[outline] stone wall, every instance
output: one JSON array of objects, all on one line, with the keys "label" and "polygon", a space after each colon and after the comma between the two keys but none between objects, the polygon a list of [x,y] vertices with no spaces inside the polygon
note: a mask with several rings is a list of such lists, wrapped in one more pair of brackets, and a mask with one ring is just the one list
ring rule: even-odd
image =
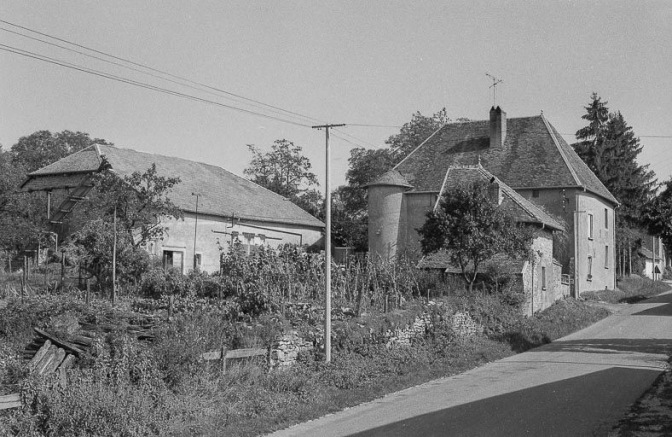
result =
[{"label": "stone wall", "polygon": [[[381,338],[371,331],[371,339],[375,342],[383,341],[388,348],[395,347],[409,347],[414,339],[424,338],[432,327],[436,316],[428,313],[423,313],[415,318],[413,322],[395,329],[389,329],[383,333]],[[270,361],[272,368],[283,368],[295,364],[300,353],[312,351],[316,347],[312,342],[302,339],[297,331],[290,331],[281,337],[271,349]],[[457,312],[449,316],[450,329],[457,338],[462,340],[470,338],[483,332],[483,328],[466,312]]]}]

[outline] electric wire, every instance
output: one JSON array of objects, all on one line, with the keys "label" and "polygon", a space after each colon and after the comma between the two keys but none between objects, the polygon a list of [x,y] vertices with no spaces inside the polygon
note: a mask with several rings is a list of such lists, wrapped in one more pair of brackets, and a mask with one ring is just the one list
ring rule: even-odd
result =
[{"label": "electric wire", "polygon": [[[249,104],[260,109],[263,107],[272,110],[271,112],[288,114],[292,116],[316,122],[324,122],[324,121],[307,115],[275,106],[199,82],[177,75],[137,62],[117,56],[80,44],[7,21],[0,19],[1,23],[87,50],[104,56],[189,83],[193,85],[183,83],[96,56],[72,49],[7,29],[0,28],[1,30],[36,41],[108,63],[159,79],[213,95],[220,95],[211,92],[215,91],[239,103]],[[186,98],[220,106],[304,127],[306,124],[294,122],[286,119],[282,119],[213,101],[125,78],[52,58],[14,47],[4,45],[5,51],[29,57],[73,69],[134,85]],[[353,123],[347,123],[348,126],[357,127],[386,128],[401,128],[402,126],[396,125]],[[663,139],[672,138],[672,135],[636,135],[637,138],[658,138]],[[374,145],[352,135],[341,131],[342,134],[373,147]],[[557,133],[564,137],[575,137],[575,134],[563,133]],[[195,85],[212,91],[208,91],[192,86]],[[350,141],[340,138],[354,145],[361,146]],[[22,51],[26,53],[19,53],[11,49]],[[547,134],[547,132],[540,132],[540,134]]]},{"label": "electric wire", "polygon": [[[4,23],[14,27],[68,44],[105,56],[127,63],[158,73],[196,85],[206,88],[259,105],[309,120],[322,123],[324,121],[319,119],[292,111],[252,99],[215,87],[205,84],[177,75],[151,67],[147,65],[117,56],[98,50],[61,38],[41,32],[4,20],[0,19],[0,23]],[[29,38],[28,36],[16,33],[19,35]]]},{"label": "electric wire", "polygon": [[224,93],[218,93],[180,82],[179,81],[163,77],[157,74],[145,71],[117,62],[76,50],[54,43],[29,36],[7,29],[0,27],[0,30],[14,34],[36,41],[87,57],[101,61],[106,63],[124,68],[168,82],[212,95],[229,99],[239,103],[250,105],[273,113],[282,114],[283,111],[272,109],[265,109],[266,104],[249,103],[245,101],[250,99],[232,97]]},{"label": "electric wire", "polygon": [[115,75],[58,59],[3,44],[0,44],[0,50],[7,52],[53,64],[123,83],[186,99],[214,105],[257,116],[290,124],[303,127],[310,127],[310,125],[296,122],[291,120],[285,119],[222,103],[157,86],[134,80]]}]

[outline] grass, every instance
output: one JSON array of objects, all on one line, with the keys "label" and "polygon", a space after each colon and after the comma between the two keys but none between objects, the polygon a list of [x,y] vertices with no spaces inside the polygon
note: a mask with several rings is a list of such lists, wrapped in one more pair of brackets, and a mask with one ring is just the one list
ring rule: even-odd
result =
[{"label": "grass", "polygon": [[[0,435],[101,435],[253,436],[279,429],[441,377],[453,375],[484,364],[546,343],[589,325],[606,316],[608,311],[573,300],[562,301],[532,317],[521,316],[518,310],[492,295],[464,295],[443,300],[443,312],[450,314],[457,310],[468,311],[484,328],[484,334],[465,339],[456,337],[448,323],[437,323],[424,339],[416,341],[411,347],[386,348],[383,344],[362,340],[361,330],[344,326],[341,333],[354,338],[340,340],[329,364],[323,362],[320,353],[302,355],[299,363],[290,369],[269,372],[255,364],[243,364],[220,374],[197,359],[198,355],[224,342],[234,344],[250,333],[248,328],[241,328],[213,309],[197,308],[177,315],[160,329],[153,343],[142,343],[118,333],[101,337],[93,353],[70,372],[68,388],[62,388],[48,378],[38,379],[28,377],[20,372],[20,360],[0,364],[0,384],[20,384],[25,403],[24,409],[0,413]],[[122,317],[131,302],[123,302],[114,308],[102,300],[84,306],[80,296],[63,294],[58,296],[14,299],[0,313],[0,348],[18,357],[34,325],[52,329],[66,319]],[[367,319],[350,319],[347,323],[368,329],[381,330],[401,324],[419,310],[418,305],[408,302],[409,314],[368,314]],[[282,329],[276,316],[262,316],[255,322],[258,330],[253,336],[269,340],[274,329]]]},{"label": "grass", "polygon": [[621,278],[618,283],[618,288],[615,290],[591,291],[582,293],[581,297],[587,300],[607,302],[608,303],[634,303],[659,294],[672,289],[667,283],[660,281],[654,281],[648,278],[633,275],[633,276]]}]

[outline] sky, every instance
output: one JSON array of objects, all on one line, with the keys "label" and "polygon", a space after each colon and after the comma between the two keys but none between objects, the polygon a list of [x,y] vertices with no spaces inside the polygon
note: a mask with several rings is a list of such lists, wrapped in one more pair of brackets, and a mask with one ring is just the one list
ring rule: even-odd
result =
[{"label": "sky", "polygon": [[[497,86],[496,102],[513,118],[543,114],[571,144],[593,92],[597,92],[613,111],[620,111],[644,145],[639,164],[649,164],[661,182],[672,177],[672,1],[395,1],[220,1],[173,0],[57,1],[3,0],[0,6],[0,144],[6,151],[22,137],[39,130],[85,132],[121,147],[209,163],[242,175],[252,156],[247,147],[248,143],[268,151],[275,140],[286,139],[302,147],[325,189],[325,134],[310,126],[328,123],[348,125],[331,131],[331,188],[344,183],[352,147],[378,148],[418,111],[428,116],[445,107],[450,118],[486,119],[493,102],[492,81],[486,73],[504,81]],[[47,56],[58,62],[96,71],[96,75],[8,52],[19,49],[25,54]],[[167,89],[171,94],[131,85],[121,80]],[[89,54],[84,56],[52,44]],[[115,75],[116,81],[98,74]]]}]

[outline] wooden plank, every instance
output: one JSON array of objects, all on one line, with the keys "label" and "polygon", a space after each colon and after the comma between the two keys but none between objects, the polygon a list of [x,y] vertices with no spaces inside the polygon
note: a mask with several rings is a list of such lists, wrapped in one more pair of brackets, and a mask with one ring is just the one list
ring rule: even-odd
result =
[{"label": "wooden plank", "polygon": [[52,344],[47,352],[41,360],[36,364],[34,371],[38,374],[42,374],[44,370],[49,364],[54,357],[58,348],[58,347]]},{"label": "wooden plank", "polygon": [[65,358],[62,362],[59,367],[60,370],[66,370],[68,369],[74,364],[75,358],[74,356],[70,354],[66,354]]},{"label": "wooden plank", "polygon": [[201,354],[201,359],[208,361],[213,360],[217,360],[221,359],[221,352],[219,351],[215,351],[211,352],[208,352]]},{"label": "wooden plank", "polygon": [[42,347],[38,351],[28,364],[28,368],[30,372],[31,371],[37,366],[37,364],[44,356],[48,351],[51,345],[51,341],[47,340]]},{"label": "wooden plank", "polygon": [[58,338],[53,336],[38,328],[34,328],[34,331],[40,335],[50,340],[54,344],[77,356],[78,357],[84,354],[84,351],[72,344],[66,341],[58,339]]},{"label": "wooden plank", "polygon": [[65,357],[66,353],[64,349],[58,347],[52,359],[47,366],[43,369],[42,374],[48,374],[56,370],[60,365]]},{"label": "wooden plank", "polygon": [[248,348],[244,349],[240,349],[227,351],[225,358],[228,359],[244,358],[265,355],[267,354],[267,349],[255,348]]},{"label": "wooden plank", "polygon": [[0,396],[0,410],[2,410],[21,407],[20,396],[17,392],[16,394],[12,394]]}]

